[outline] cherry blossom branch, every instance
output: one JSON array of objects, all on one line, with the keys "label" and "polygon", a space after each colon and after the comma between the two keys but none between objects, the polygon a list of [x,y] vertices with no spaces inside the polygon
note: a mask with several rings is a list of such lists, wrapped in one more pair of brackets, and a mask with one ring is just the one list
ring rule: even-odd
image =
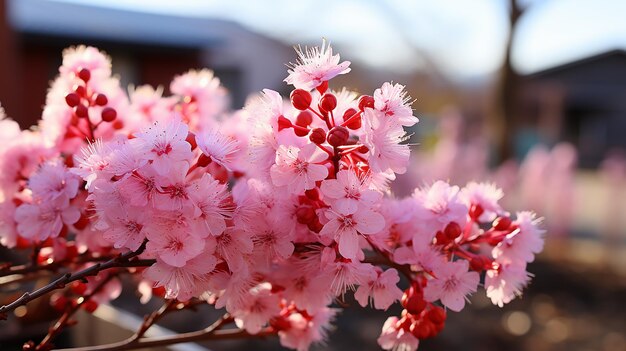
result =
[{"label": "cherry blossom branch", "polygon": [[143,267],[152,265],[155,261],[151,260],[146,260],[130,261],[135,257],[141,254],[146,249],[147,239],[141,245],[136,251],[129,251],[103,263],[97,263],[87,268],[75,273],[66,273],[45,286],[32,292],[25,292],[22,296],[11,303],[0,307],[0,319],[7,319],[7,313],[13,311],[18,307],[26,304],[52,291],[64,288],[67,284],[78,280],[82,280],[89,276],[95,276],[100,272],[112,268],[135,267]]},{"label": "cherry blossom branch", "polygon": [[233,321],[233,318],[228,314],[224,314],[221,318],[207,328],[197,331],[167,336],[155,337],[139,339],[134,339],[134,336],[120,342],[103,345],[92,346],[64,349],[57,351],[120,351],[147,348],[153,348],[161,346],[166,346],[181,343],[214,340],[219,340],[230,339],[264,337],[277,334],[275,329],[268,327],[256,334],[251,334],[244,330],[240,329],[235,329],[221,330],[222,327]]},{"label": "cherry blossom branch", "polygon": [[406,265],[402,265],[395,262],[384,252],[377,247],[370,239],[366,237],[369,244],[377,255],[378,256],[372,257],[367,257],[363,262],[372,264],[377,265],[385,265],[394,268],[404,275],[411,282],[414,278],[414,272],[411,271],[410,266]]},{"label": "cherry blossom branch", "polygon": [[79,298],[78,302],[75,304],[70,303],[58,321],[49,329],[48,333],[42,341],[34,348],[32,342],[29,342],[24,345],[24,350],[46,351],[51,350],[53,346],[52,342],[56,336],[58,336],[66,327],[72,323],[70,319],[82,305],[88,301],[96,294],[101,291],[103,287],[113,279],[118,273],[112,273],[97,285],[89,294]]}]

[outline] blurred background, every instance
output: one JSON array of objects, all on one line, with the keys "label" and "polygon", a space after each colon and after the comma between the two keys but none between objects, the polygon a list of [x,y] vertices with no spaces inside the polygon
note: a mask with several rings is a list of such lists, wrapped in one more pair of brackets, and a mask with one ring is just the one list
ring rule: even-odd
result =
[{"label": "blurred background", "polygon": [[[253,1],[181,0],[0,0],[0,100],[8,115],[27,128],[39,119],[49,81],[57,74],[63,48],[79,44],[95,45],[112,56],[114,72],[121,76],[123,84],[150,84],[166,88],[173,77],[191,68],[210,67],[231,92],[233,109],[242,107],[248,95],[267,87],[287,94],[285,63],[295,61],[294,45],[319,45],[325,37],[345,59],[353,62],[351,74],[338,77],[335,84],[369,94],[387,80],[402,83],[416,100],[413,106],[420,121],[410,132],[415,146],[411,169],[394,184],[394,193],[407,196],[413,188],[443,178],[460,185],[472,180],[496,181],[507,193],[505,205],[512,210],[533,209],[546,218],[547,248],[529,270],[537,275],[523,297],[502,309],[490,306],[482,293],[476,294],[469,309],[449,316],[448,325],[436,340],[422,342],[420,350],[626,350],[626,53],[626,2],[614,0],[409,0],[366,1],[298,0]],[[328,345],[318,349],[377,349],[375,341],[384,320],[383,314],[352,310],[344,312]],[[210,344],[215,350],[274,349],[278,343]],[[187,319],[164,324],[172,329],[191,329],[200,322]],[[19,330],[0,330],[0,345],[17,336]],[[208,312],[197,318],[212,319]]]}]

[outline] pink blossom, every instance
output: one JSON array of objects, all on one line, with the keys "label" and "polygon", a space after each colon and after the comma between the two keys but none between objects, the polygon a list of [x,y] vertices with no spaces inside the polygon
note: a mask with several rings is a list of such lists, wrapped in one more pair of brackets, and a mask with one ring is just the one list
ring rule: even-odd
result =
[{"label": "pink blossom", "polygon": [[328,305],[332,301],[332,296],[330,292],[330,288],[334,277],[327,272],[308,272],[300,266],[298,269],[288,269],[286,273],[286,277],[278,280],[285,286],[285,290],[282,295],[290,301],[293,301],[298,308],[305,310],[310,313],[314,313]]},{"label": "pink blossom", "polygon": [[70,200],[76,196],[78,191],[79,179],[74,175],[68,172],[67,168],[58,160],[45,162],[29,179],[29,187],[33,193],[33,197],[43,202],[47,202],[62,207],[68,206]]},{"label": "pink blossom", "polygon": [[491,252],[496,261],[501,263],[516,262],[532,262],[534,259],[534,254],[539,253],[543,248],[544,241],[542,236],[546,231],[538,227],[542,220],[535,217],[537,216],[532,212],[517,212],[517,219],[512,223],[518,227],[506,236]]},{"label": "pink blossom", "polygon": [[157,173],[161,175],[166,175],[174,165],[181,161],[189,161],[193,156],[190,149],[190,145],[186,140],[188,132],[188,127],[180,121],[173,120],[166,123],[162,122],[154,122],[152,126],[136,134],[136,139],[131,140],[137,145],[137,151],[145,155],[145,158],[152,161],[152,165]]},{"label": "pink blossom", "polygon": [[191,235],[188,229],[170,220],[160,220],[152,223],[147,230],[146,234],[149,239],[146,250],[160,258],[165,263],[172,266],[179,267],[185,266],[186,262],[202,253],[205,246],[205,240],[201,238]]},{"label": "pink blossom", "polygon": [[289,328],[278,332],[280,342],[282,346],[294,349],[298,351],[307,351],[312,343],[323,342],[326,337],[327,332],[334,317],[337,312],[335,309],[326,308],[316,312],[313,316],[308,316],[295,312],[288,316]]},{"label": "pink blossom", "polygon": [[296,63],[291,65],[291,69],[288,70],[289,75],[284,81],[288,84],[300,89],[311,90],[317,87],[324,82],[329,80],[338,75],[350,72],[350,61],[345,61],[339,64],[340,58],[339,54],[333,55],[331,46],[324,40],[321,48],[317,47],[301,49],[297,48],[298,59]]},{"label": "pink blossom", "polygon": [[250,254],[253,250],[253,240],[247,232],[233,228],[229,228],[220,235],[216,237],[216,251],[228,264],[231,271],[236,272],[248,269],[247,268],[242,254]]},{"label": "pink blossom", "polygon": [[290,193],[300,193],[316,186],[315,182],[325,179],[328,175],[328,170],[325,165],[317,164],[327,159],[327,154],[319,152],[315,144],[308,144],[300,149],[294,146],[287,146],[281,145],[278,149],[276,155],[276,164],[271,167],[271,177],[272,181],[275,186],[287,186]]},{"label": "pink blossom", "polygon": [[159,176],[151,165],[147,165],[132,173],[132,175],[124,178],[118,182],[118,186],[121,191],[128,196],[130,203],[135,206],[145,206],[149,203],[154,205],[154,201],[157,195],[164,191],[159,183],[160,178]]},{"label": "pink blossom", "polygon": [[424,296],[427,301],[433,301],[440,300],[443,305],[452,310],[458,312],[464,308],[466,296],[470,293],[476,292],[479,281],[479,273],[472,271],[468,271],[469,267],[468,261],[464,260],[449,262],[438,267],[435,273],[436,275],[433,279],[429,280],[427,285],[424,289]]},{"label": "pink blossom", "polygon": [[260,255],[264,261],[269,262],[275,259],[279,259],[283,260],[288,258],[292,255],[294,248],[288,228],[286,228],[280,224],[275,224],[273,225],[261,218],[257,224],[251,227],[254,233],[253,240],[256,250]]},{"label": "pink blossom", "polygon": [[382,195],[381,193],[369,189],[364,185],[364,181],[358,178],[355,172],[351,170],[342,170],[337,173],[336,179],[327,179],[322,182],[320,189],[325,196],[333,200],[332,205],[339,213],[348,214],[354,214],[360,205],[367,208],[371,207],[381,199]]},{"label": "pink blossom", "polygon": [[449,223],[454,222],[460,225],[461,227],[465,225],[467,219],[468,207],[464,204],[459,196],[459,188],[456,186],[451,186],[447,183],[442,181],[437,181],[431,186],[427,188],[414,191],[413,198],[423,207],[417,214],[418,218],[423,222],[419,232],[429,235],[433,235],[438,231],[443,230]]},{"label": "pink blossom", "polygon": [[486,289],[487,295],[491,300],[493,304],[501,307],[505,304],[510,302],[517,296],[521,296],[522,290],[528,283],[531,275],[526,270],[526,263],[509,263],[497,265],[498,267],[487,271],[484,284]]},{"label": "pink blossom", "polygon": [[395,262],[402,264],[406,264],[415,265],[420,270],[430,273],[436,272],[440,266],[446,263],[445,257],[443,257],[441,253],[430,245],[425,246],[419,245],[413,245],[410,247],[403,246],[396,249],[393,256]]},{"label": "pink blossom", "polygon": [[369,165],[374,172],[383,172],[390,170],[399,174],[406,172],[406,168],[409,162],[410,150],[408,144],[403,143],[406,139],[406,134],[400,125],[389,119],[386,119],[382,112],[372,109],[366,109],[362,117],[364,138],[363,142],[369,149]]},{"label": "pink blossom", "polygon": [[206,69],[200,70],[191,70],[184,74],[174,78],[170,85],[170,90],[174,94],[180,96],[185,104],[190,104],[194,107],[188,111],[184,111],[185,120],[193,127],[199,127],[200,131],[204,127],[212,127],[215,123],[215,119],[228,107],[228,100],[227,91],[220,84],[220,80],[215,76],[213,71]]},{"label": "pink blossom", "polygon": [[411,99],[404,90],[405,86],[398,84],[393,84],[385,82],[380,89],[376,89],[373,96],[375,101],[374,106],[376,110],[383,112],[386,117],[394,120],[401,125],[406,126],[412,126],[418,122],[417,118],[413,116],[413,112],[410,106]]},{"label": "pink blossom", "polygon": [[109,169],[111,153],[111,150],[109,146],[104,144],[101,139],[97,139],[96,141],[81,149],[81,155],[74,155],[76,166],[71,171],[79,176],[87,182],[86,188],[89,189],[94,181],[99,178],[107,179],[113,176],[113,172]]},{"label": "pink blossom", "polygon": [[367,280],[375,270],[371,264],[362,263],[358,261],[353,261],[339,260],[330,264],[328,268],[329,272],[334,276],[331,287],[331,290],[335,296],[341,296],[348,290],[353,290],[356,285],[362,284],[367,281]]},{"label": "pink blossom", "polygon": [[266,325],[270,318],[279,314],[280,310],[279,297],[271,292],[272,288],[271,284],[267,283],[262,283],[250,290],[247,297],[244,301],[243,305],[237,310],[233,312],[233,316],[238,327],[244,329],[251,334],[256,334]]},{"label": "pink blossom", "polygon": [[68,48],[63,51],[63,62],[59,70],[62,76],[68,76],[71,74],[77,74],[82,69],[88,69],[93,77],[98,78],[103,77],[107,77],[111,75],[111,65],[110,58],[96,48],[89,46],[80,45],[80,46]]},{"label": "pink blossom", "polygon": [[199,149],[214,162],[224,167],[228,170],[232,170],[232,165],[235,159],[235,156],[238,150],[238,145],[235,140],[225,135],[213,130],[210,130],[205,132],[196,138]]},{"label": "pink blossom", "polygon": [[413,351],[417,350],[420,341],[407,330],[399,326],[399,321],[397,317],[393,316],[387,319],[383,325],[381,334],[377,340],[382,349],[386,350],[409,351]]},{"label": "pink blossom", "polygon": [[375,274],[371,274],[365,282],[361,284],[354,294],[355,298],[359,303],[363,307],[367,306],[369,301],[373,299],[373,304],[376,309],[387,310],[391,304],[402,297],[403,292],[396,286],[400,280],[398,273],[395,269],[391,268],[383,272],[382,270],[377,269]]},{"label": "pink blossom", "polygon": [[343,257],[356,260],[359,249],[359,240],[358,234],[367,235],[374,234],[383,229],[385,223],[382,215],[369,209],[362,209],[353,214],[345,215],[332,211],[327,211],[326,215],[329,219],[322,229],[319,234],[334,239],[339,245],[339,252]]},{"label": "pink blossom", "polygon": [[228,194],[226,186],[220,183],[209,175],[205,174],[200,179],[193,182],[189,188],[189,197],[199,211],[199,215],[192,221],[195,226],[195,231],[201,237],[208,235],[218,236],[226,230],[226,220],[231,218],[233,209],[226,205]]},{"label": "pink blossom", "polygon": [[163,286],[166,290],[166,298],[175,298],[182,301],[186,301],[195,296],[198,296],[208,288],[209,277],[217,262],[216,258],[208,252],[205,252],[188,261],[181,267],[171,266],[157,258],[156,263],[148,268],[144,272],[144,276],[151,281],[155,282],[155,286]]},{"label": "pink blossom", "polygon": [[460,196],[468,207],[468,209],[472,205],[480,205],[484,212],[479,219],[486,222],[494,220],[496,216],[503,213],[503,209],[498,202],[503,196],[502,190],[496,187],[495,184],[489,183],[482,183],[470,182],[460,191]]},{"label": "pink blossom", "polygon": [[34,240],[43,241],[50,237],[58,237],[64,224],[70,225],[76,222],[80,216],[80,212],[76,207],[67,205],[63,207],[58,207],[51,203],[46,202],[39,204],[23,204],[16,208],[14,217],[17,223],[17,230],[19,234],[25,238]]},{"label": "pink blossom", "polygon": [[146,237],[146,229],[148,213],[137,208],[112,208],[106,212],[108,227],[105,231],[103,237],[108,241],[113,243],[115,248],[120,248],[124,247],[134,251],[138,249],[143,241]]}]

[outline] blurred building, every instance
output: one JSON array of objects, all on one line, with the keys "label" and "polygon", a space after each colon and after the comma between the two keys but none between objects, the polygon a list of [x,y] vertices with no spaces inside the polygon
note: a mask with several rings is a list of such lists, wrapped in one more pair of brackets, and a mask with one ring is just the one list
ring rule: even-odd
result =
[{"label": "blurred building", "polygon": [[[626,51],[614,50],[545,70],[526,76],[522,99],[523,121],[536,125],[539,134],[534,136],[540,141],[550,143],[558,141],[569,141],[579,150],[579,166],[586,168],[596,168],[608,153],[626,151],[626,139],[624,135],[626,128]],[[526,139],[533,138],[529,135]]]},{"label": "blurred building", "polygon": [[61,62],[61,52],[66,47],[82,44],[93,45],[107,52],[113,59],[113,71],[121,76],[123,85],[140,84],[163,85],[166,91],[171,78],[192,68],[210,67],[231,92],[234,106],[241,107],[247,95],[267,87],[276,89],[282,86],[282,80],[286,75],[284,62],[293,61],[293,48],[229,21],[205,18],[172,16],[120,10],[52,1],[32,0],[0,0],[0,86],[0,100],[8,115],[21,123],[23,127],[33,124],[39,119],[49,82],[53,79]]}]

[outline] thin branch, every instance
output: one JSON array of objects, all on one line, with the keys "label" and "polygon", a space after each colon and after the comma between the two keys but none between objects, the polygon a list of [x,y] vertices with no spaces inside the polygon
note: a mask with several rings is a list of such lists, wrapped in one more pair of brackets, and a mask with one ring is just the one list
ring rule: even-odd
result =
[{"label": "thin branch", "polygon": [[43,287],[32,292],[25,292],[22,296],[11,303],[0,307],[0,319],[6,319],[8,313],[20,306],[25,305],[31,301],[40,297],[52,291],[64,288],[69,283],[79,280],[83,280],[87,277],[96,275],[100,272],[108,269],[122,267],[134,267],[139,266],[144,268],[151,260],[139,260],[136,265],[131,259],[141,254],[146,249],[147,238],[136,251],[129,251],[103,263],[97,263],[87,268],[75,273],[66,273],[60,277]]},{"label": "thin branch", "polygon": [[70,304],[56,323],[49,329],[48,333],[45,337],[35,349],[37,351],[46,351],[51,350],[53,346],[52,342],[56,336],[58,336],[64,329],[67,326],[71,323],[70,319],[83,304],[90,300],[93,296],[101,291],[107,283],[108,283],[118,274],[114,273],[111,273],[92,290],[88,295],[84,296],[75,304]]},{"label": "thin branch", "polygon": [[197,331],[173,335],[139,339],[135,340],[131,337],[125,340],[115,343],[104,345],[91,346],[57,350],[58,351],[118,351],[131,350],[145,348],[152,348],[169,345],[190,342],[244,338],[264,337],[277,334],[273,328],[269,327],[256,334],[251,334],[244,330],[240,329],[219,330],[225,325],[233,321],[230,315],[226,314],[210,326],[204,329]]}]

